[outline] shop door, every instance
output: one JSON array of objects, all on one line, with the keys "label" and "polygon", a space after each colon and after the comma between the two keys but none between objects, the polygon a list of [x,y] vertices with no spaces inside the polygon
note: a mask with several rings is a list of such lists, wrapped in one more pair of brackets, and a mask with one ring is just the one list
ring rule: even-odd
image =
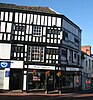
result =
[{"label": "shop door", "polygon": [[22,70],[18,69],[12,69],[10,72],[10,90],[22,90],[23,77],[22,76]]}]

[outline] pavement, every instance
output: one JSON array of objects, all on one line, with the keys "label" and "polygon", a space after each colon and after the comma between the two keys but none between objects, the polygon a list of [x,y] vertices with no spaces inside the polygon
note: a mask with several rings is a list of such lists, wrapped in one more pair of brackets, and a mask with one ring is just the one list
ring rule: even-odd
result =
[{"label": "pavement", "polygon": [[37,93],[28,93],[24,92],[18,93],[19,92],[14,92],[0,93],[0,100],[27,100],[25,99],[30,100],[93,100],[93,92],[91,91],[86,91],[86,94],[85,92],[77,93],[67,93],[57,94],[53,93],[55,94],[51,94]]},{"label": "pavement", "polygon": [[48,97],[46,96],[53,97],[51,96],[55,97],[59,96],[64,97],[72,97],[70,96],[75,97],[76,95],[76,97],[88,95],[93,95],[93,90],[88,90],[86,91],[81,91],[77,93],[60,93],[62,94],[54,93],[50,94],[40,93],[34,93],[20,92],[10,92],[0,93],[0,96],[43,96],[43,97],[45,96]]}]

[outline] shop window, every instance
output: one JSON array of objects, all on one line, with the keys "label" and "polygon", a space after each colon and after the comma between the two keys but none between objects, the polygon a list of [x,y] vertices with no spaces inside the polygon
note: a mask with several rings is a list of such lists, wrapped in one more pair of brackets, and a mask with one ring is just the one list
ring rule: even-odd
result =
[{"label": "shop window", "polygon": [[73,86],[73,76],[71,75],[64,75],[62,79],[62,84],[63,82],[62,87],[63,88],[72,88]]},{"label": "shop window", "polygon": [[[47,88],[48,91],[53,90],[54,89],[54,73],[52,71],[35,70],[35,69],[34,70],[31,70],[28,72],[28,75],[27,75],[27,87],[28,87],[28,91],[30,91],[30,90],[45,90]],[[47,76],[46,72],[49,72],[49,75]],[[47,84],[47,87],[46,87]],[[46,76],[47,76],[47,77]]]},{"label": "shop window", "polygon": [[28,83],[28,90],[32,89],[35,90],[40,90],[38,89],[42,90],[40,89],[44,90],[45,88],[45,72],[43,71],[36,70],[32,70],[28,72],[28,77],[27,75]]}]

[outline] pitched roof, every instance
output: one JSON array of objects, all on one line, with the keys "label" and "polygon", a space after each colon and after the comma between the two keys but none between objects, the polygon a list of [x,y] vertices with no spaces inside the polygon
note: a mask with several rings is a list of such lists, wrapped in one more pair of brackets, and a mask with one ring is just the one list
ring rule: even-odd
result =
[{"label": "pitched roof", "polygon": [[48,7],[34,6],[24,6],[12,4],[0,3],[0,8],[6,8],[11,9],[24,10],[30,11],[41,12],[53,14],[58,14],[56,12]]}]

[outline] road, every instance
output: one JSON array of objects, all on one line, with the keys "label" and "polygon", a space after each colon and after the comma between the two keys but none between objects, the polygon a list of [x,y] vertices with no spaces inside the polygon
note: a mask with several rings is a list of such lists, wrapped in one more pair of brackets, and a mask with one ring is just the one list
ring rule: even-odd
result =
[{"label": "road", "polygon": [[40,95],[26,94],[0,94],[0,100],[93,100],[93,93],[89,94],[70,94],[62,95],[54,94],[44,95]]}]

